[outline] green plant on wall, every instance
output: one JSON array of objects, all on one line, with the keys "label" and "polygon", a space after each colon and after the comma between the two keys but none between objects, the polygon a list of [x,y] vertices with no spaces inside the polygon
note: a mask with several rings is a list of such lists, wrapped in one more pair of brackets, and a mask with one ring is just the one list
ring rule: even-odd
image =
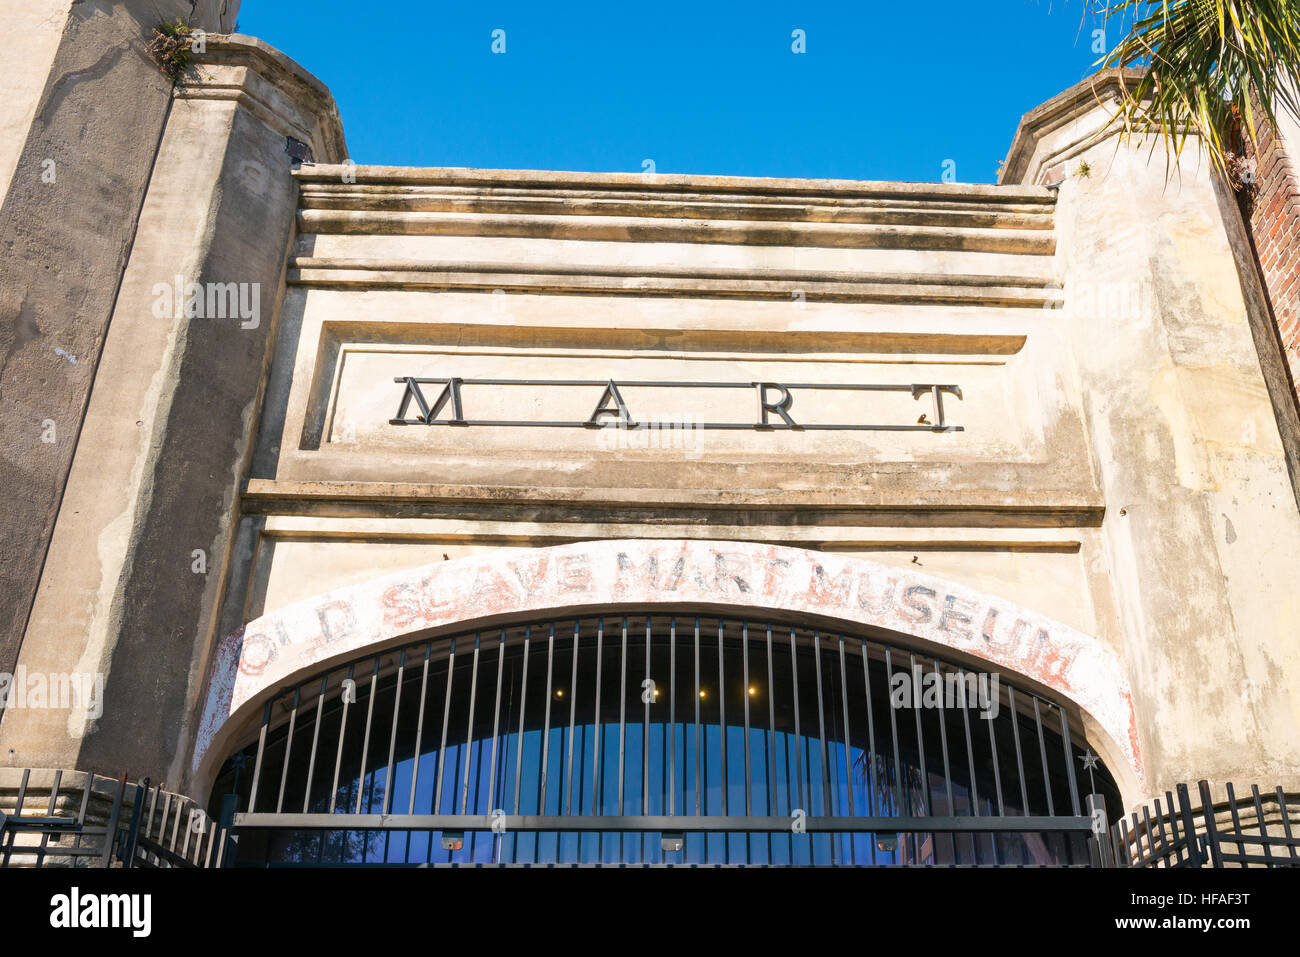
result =
[{"label": "green plant on wall", "polygon": [[192,28],[180,19],[172,21],[162,21],[153,29],[151,38],[147,48],[150,55],[166,77],[173,82],[178,82],[190,66],[191,58],[191,40]]},{"label": "green plant on wall", "polygon": [[1252,97],[1270,124],[1275,124],[1278,107],[1300,117],[1300,105],[1288,77],[1300,76],[1300,0],[1104,0],[1103,13],[1107,23],[1116,17],[1124,32],[1122,41],[1096,64],[1107,69],[1139,68],[1145,71],[1136,83],[1122,84],[1118,110],[1110,128],[1118,124],[1126,135],[1156,134],[1165,144],[1168,158],[1176,161],[1191,133],[1201,137],[1215,166],[1235,180],[1233,170],[1244,142],[1257,143]]}]

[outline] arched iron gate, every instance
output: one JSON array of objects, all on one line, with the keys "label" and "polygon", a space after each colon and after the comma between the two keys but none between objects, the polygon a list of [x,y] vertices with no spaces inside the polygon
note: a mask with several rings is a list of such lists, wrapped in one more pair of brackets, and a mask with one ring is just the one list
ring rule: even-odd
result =
[{"label": "arched iron gate", "polygon": [[[1061,706],[996,674],[982,674],[889,642],[786,622],[618,610],[613,614],[537,621],[423,641],[355,660],[281,693],[266,705],[255,739],[225,762],[210,804],[235,837],[221,857],[244,864],[686,863],[691,864],[1089,864],[1089,820],[1077,765],[1085,757],[1081,731]],[[1109,773],[1092,772],[1114,818],[1121,804]]]}]

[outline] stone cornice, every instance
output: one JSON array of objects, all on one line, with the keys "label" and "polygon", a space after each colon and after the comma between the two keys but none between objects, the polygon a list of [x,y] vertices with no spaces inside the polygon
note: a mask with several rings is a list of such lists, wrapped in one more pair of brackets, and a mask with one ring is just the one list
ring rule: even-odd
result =
[{"label": "stone cornice", "polygon": [[[921,504],[912,492],[876,488],[869,492],[852,488],[754,490],[738,489],[663,489],[446,485],[388,482],[306,481],[249,479],[242,495],[244,506],[251,514],[290,504],[299,509],[367,505],[382,507],[437,504],[448,509],[455,503],[484,506],[527,505],[538,507],[576,506],[712,513],[749,509],[814,511],[827,518],[832,513],[858,512],[880,520],[916,521],[923,511],[935,521],[963,524],[963,513],[981,522],[1014,527],[1080,527],[1099,526],[1106,508],[1096,491],[1060,489],[1046,490],[1037,504],[1025,505],[1019,492],[976,492],[936,490]],[[1026,484],[1046,467],[1029,465],[1020,467],[1019,481]]]},{"label": "stone cornice", "polygon": [[805,179],[702,175],[484,169],[452,167],[402,167],[367,165],[350,166],[315,164],[294,171],[301,183],[354,183],[358,186],[443,186],[553,190],[587,190],[601,192],[632,190],[646,193],[667,194],[677,193],[820,196],[838,201],[853,198],[891,198],[908,200],[1049,205],[1055,201],[1051,191],[1041,187],[954,183],[920,183],[821,179]]},{"label": "stone cornice", "polygon": [[[337,105],[325,84],[284,54],[257,38],[240,34],[207,34],[205,52],[195,56],[196,67],[176,89],[177,97],[191,99],[237,99],[256,112],[275,116],[288,126],[296,129],[312,146],[316,157],[331,162],[343,161],[347,156],[347,149]],[[286,116],[285,111],[250,89],[250,84],[242,81],[235,85],[207,71],[216,66],[242,67],[254,73],[277,90],[301,111],[301,116]]]},{"label": "stone cornice", "polygon": [[[1033,174],[1029,167],[1037,147],[1048,134],[1094,111],[1107,109],[1107,101],[1112,100],[1123,86],[1131,87],[1142,77],[1143,71],[1135,69],[1100,72],[1092,75],[1024,114],[1020,121],[999,175],[999,186],[1023,186]],[[1069,145],[1074,146],[1091,138],[1094,132],[1090,129]]]}]

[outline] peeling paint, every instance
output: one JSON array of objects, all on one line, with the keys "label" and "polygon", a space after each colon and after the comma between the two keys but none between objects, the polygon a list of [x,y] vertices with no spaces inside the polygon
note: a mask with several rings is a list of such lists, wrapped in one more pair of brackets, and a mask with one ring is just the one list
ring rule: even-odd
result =
[{"label": "peeling paint", "polygon": [[235,729],[265,694],[317,671],[322,665],[420,632],[517,612],[549,613],[578,606],[659,605],[728,607],[821,615],[912,636],[977,657],[1038,682],[1076,703],[1105,730],[1141,782],[1144,774],[1129,683],[1123,662],[1100,641],[1007,601],[929,576],[868,561],[779,546],[736,542],[635,540],[599,542],[497,552],[429,565],[329,592],[254,620],[219,644],[209,679],[207,698],[193,758],[193,769],[219,756],[209,754],[221,731]]}]

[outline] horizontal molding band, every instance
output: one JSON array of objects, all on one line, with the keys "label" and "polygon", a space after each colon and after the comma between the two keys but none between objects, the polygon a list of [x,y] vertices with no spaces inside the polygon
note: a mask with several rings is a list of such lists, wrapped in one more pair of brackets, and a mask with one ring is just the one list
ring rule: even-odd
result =
[{"label": "horizontal molding band", "polygon": [[487,214],[611,216],[660,219],[726,220],[955,227],[978,227],[1050,230],[1054,227],[1053,207],[1022,204],[995,206],[985,203],[908,203],[885,200],[842,200],[833,205],[801,202],[798,197],[745,198],[745,202],[704,196],[666,200],[649,194],[609,197],[571,192],[566,196],[517,192],[506,194],[422,189],[405,187],[343,187],[332,190],[310,185],[299,194],[302,209],[398,212],[430,212]]},{"label": "horizontal molding band", "polygon": [[375,510],[413,507],[426,518],[452,512],[467,519],[476,515],[499,518],[502,510],[524,509],[528,521],[544,520],[527,510],[571,509],[573,519],[592,520],[582,512],[592,509],[628,510],[628,515],[604,517],[602,521],[647,519],[659,522],[707,517],[712,522],[718,514],[762,513],[760,524],[815,520],[818,513],[837,516],[837,523],[860,515],[863,524],[932,525],[966,526],[984,524],[1021,527],[1091,527],[1100,525],[1106,507],[1099,497],[1061,491],[1046,492],[1042,502],[1025,505],[1023,492],[948,493],[928,502],[905,490],[871,500],[852,490],[778,490],[740,491],[705,489],[647,489],[487,486],[407,483],[249,479],[241,496],[246,513],[271,514],[292,510],[322,514],[376,514]]},{"label": "horizontal molding band", "polygon": [[674,276],[671,269],[620,270],[603,267],[573,271],[534,267],[497,268],[499,264],[316,260],[299,257],[292,260],[285,279],[290,285],[403,289],[460,289],[587,294],[591,293],[817,301],[952,304],[1041,308],[1054,308],[1064,300],[1056,284],[1033,277],[999,276],[986,277],[900,274],[836,279],[802,277],[753,279],[738,270],[715,270],[723,276],[691,275],[687,269]]},{"label": "horizontal molding band", "polygon": [[751,281],[799,283],[886,284],[919,284],[979,287],[1020,287],[1030,289],[1061,289],[1059,281],[1053,277],[1015,274],[874,273],[855,271],[780,269],[664,265],[630,266],[611,264],[578,265],[497,261],[417,261],[394,259],[294,256],[289,261],[290,269],[363,270],[385,272],[483,273],[578,277],[663,278]]},{"label": "horizontal molding band", "polygon": [[577,522],[532,522],[511,517],[485,521],[439,518],[397,518],[384,516],[330,517],[277,513],[268,515],[259,531],[260,538],[299,542],[391,542],[468,545],[480,544],[533,547],[617,538],[657,540],[704,539],[712,541],[754,541],[827,551],[996,551],[1077,553],[1083,545],[1077,529],[957,528],[934,526],[906,528],[824,524],[816,526],[758,524],[655,524],[603,521]]},{"label": "horizontal molding band", "polygon": [[1040,186],[748,177],[684,174],[606,173],[558,171],[483,169],[452,167],[401,167],[370,165],[304,164],[291,174],[302,184],[345,184],[345,176],[354,181],[346,185],[380,185],[461,186],[480,188],[585,189],[606,191],[633,190],[664,195],[684,192],[755,196],[778,194],[821,197],[838,201],[847,198],[889,198],[1026,203],[1054,205],[1055,192]]},{"label": "horizontal molding band", "polygon": [[1055,234],[1049,230],[1033,229],[916,226],[828,223],[779,223],[732,220],[658,220],[642,217],[594,217],[567,215],[504,215],[461,213],[405,212],[299,209],[297,226],[300,234],[354,234],[480,236],[624,242],[683,242],[687,243],[899,249],[958,250],[1049,256],[1055,252]]}]

